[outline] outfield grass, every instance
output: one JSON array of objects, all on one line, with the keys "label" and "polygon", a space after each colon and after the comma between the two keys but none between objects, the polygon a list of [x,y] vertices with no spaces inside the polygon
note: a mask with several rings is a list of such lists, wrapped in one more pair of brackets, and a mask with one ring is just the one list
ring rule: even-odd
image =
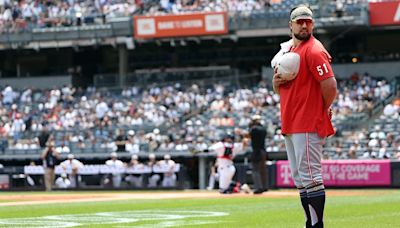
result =
[{"label": "outfield grass", "polygon": [[[278,227],[299,228],[303,227],[303,214],[298,197],[291,196],[271,198],[254,196],[256,197],[226,197],[207,199],[181,199],[149,200],[140,199],[130,200],[121,200],[102,202],[67,203],[15,206],[0,206],[0,227]],[[351,227],[358,228],[373,228],[400,227],[400,190],[365,190],[366,195],[341,196],[336,194],[332,194],[327,199],[325,215],[325,227],[330,228]],[[330,190],[327,194],[340,192],[349,193],[353,190]]]}]

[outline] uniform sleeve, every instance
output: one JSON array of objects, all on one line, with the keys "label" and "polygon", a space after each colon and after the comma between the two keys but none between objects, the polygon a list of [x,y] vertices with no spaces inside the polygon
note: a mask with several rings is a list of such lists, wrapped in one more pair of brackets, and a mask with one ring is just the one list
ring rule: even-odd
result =
[{"label": "uniform sleeve", "polygon": [[209,151],[216,153],[218,153],[220,151],[222,147],[222,143],[221,142],[217,142],[219,143],[216,143],[209,147]]},{"label": "uniform sleeve", "polygon": [[318,81],[322,81],[326,79],[334,76],[330,63],[331,61],[331,57],[327,51],[322,47],[316,46],[312,46],[314,47],[310,48],[306,56],[310,72],[311,72],[314,78]]}]

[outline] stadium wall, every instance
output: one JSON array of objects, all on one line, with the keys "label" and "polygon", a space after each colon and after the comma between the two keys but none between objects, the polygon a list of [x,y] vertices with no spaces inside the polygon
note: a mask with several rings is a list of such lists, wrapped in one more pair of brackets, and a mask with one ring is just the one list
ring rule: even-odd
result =
[{"label": "stadium wall", "polygon": [[38,77],[16,78],[4,78],[0,79],[0,85],[9,85],[13,87],[14,88],[21,89],[25,89],[28,85],[35,88],[42,89],[51,88],[55,86],[61,86],[67,84],[69,85],[72,84],[72,76],[70,75],[59,75],[61,76],[42,77]]},{"label": "stadium wall", "polygon": [[[400,187],[399,174],[400,176],[400,161],[380,160],[329,160],[323,162],[323,175],[327,186],[336,188],[347,187],[355,187],[359,188],[370,187],[375,187],[396,188]],[[43,174],[28,172],[26,168],[20,167],[8,167],[4,169],[0,169],[0,190],[43,190]],[[266,167],[268,174],[268,182],[269,188],[281,188],[294,187],[290,174],[290,169],[286,161],[279,161],[277,162],[269,162]],[[104,190],[109,190],[113,187],[103,185],[101,180],[110,172],[87,173],[83,175],[86,182],[77,189],[81,190],[93,189]],[[189,171],[185,166],[181,166],[181,170],[178,173],[178,182],[175,188],[179,189],[198,188],[203,190],[206,186],[196,183],[198,181],[190,178]],[[245,163],[234,164],[237,170],[234,179],[242,183],[252,184],[251,171],[251,167]],[[28,176],[36,181],[40,185],[30,186],[26,178]],[[208,178],[208,173],[204,170],[205,173],[199,178],[199,182],[205,182],[202,178]],[[122,190],[137,189],[127,185],[123,185]],[[144,173],[144,179],[148,178],[147,173]],[[33,168],[41,168],[41,166]]]}]

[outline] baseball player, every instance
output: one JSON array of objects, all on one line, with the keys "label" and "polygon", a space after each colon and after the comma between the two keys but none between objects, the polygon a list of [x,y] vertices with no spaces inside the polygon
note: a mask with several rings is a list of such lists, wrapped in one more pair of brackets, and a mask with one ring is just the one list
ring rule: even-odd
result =
[{"label": "baseball player", "polygon": [[159,161],[159,165],[163,167],[165,166],[166,167],[168,171],[167,171],[163,174],[162,187],[175,187],[177,177],[175,173],[175,164],[176,164],[172,159],[171,161],[171,157],[169,154],[165,154],[164,156],[164,160]]},{"label": "baseball player", "polygon": [[[151,174],[150,172],[148,179],[148,183],[147,187],[151,187],[152,188],[157,187],[158,183],[158,182],[160,179],[161,178],[159,174],[152,172]],[[147,166],[151,167],[153,170],[153,166],[157,165],[156,157],[154,153],[150,153],[148,157],[148,159]]]},{"label": "baseball player", "polygon": [[[275,71],[273,82],[274,91],[280,95],[281,118],[282,124],[282,133],[285,137],[285,143],[292,176],[300,194],[301,201],[306,217],[306,227],[323,227],[323,215],[325,203],[325,190],[321,174],[321,160],[323,145],[326,137],[334,134],[334,130],[330,119],[332,114],[330,107],[336,96],[337,84],[330,63],[332,58],[323,46],[312,34],[314,24],[313,13],[308,6],[300,5],[291,10],[289,23],[292,39],[282,44],[281,49],[271,62],[271,64]],[[277,72],[277,64],[281,55],[286,52],[296,52],[300,57],[299,71],[296,78],[290,81],[283,80]]]},{"label": "baseball player", "polygon": [[124,167],[124,163],[120,160],[118,159],[118,155],[116,152],[112,152],[110,155],[111,159],[107,160],[105,164],[110,167],[113,168],[111,176],[112,176],[112,183],[114,188],[118,188],[121,186],[122,174],[122,170]]},{"label": "baseball player", "polygon": [[234,136],[229,134],[225,134],[221,141],[216,143],[209,148],[209,151],[217,153],[217,159],[219,179],[219,183],[220,193],[228,194],[233,192],[233,187],[235,187],[235,183],[232,182],[232,179],[236,171],[236,170],[233,164],[233,159],[235,155],[239,153],[241,148],[234,146]]},{"label": "baseball player", "polygon": [[81,178],[78,174],[79,169],[84,167],[83,163],[76,159],[75,158],[73,154],[68,154],[67,158],[68,159],[60,163],[60,166],[63,168],[64,172],[69,173],[69,178],[71,183],[69,187],[74,188],[78,187],[78,183],[80,182]]},{"label": "baseball player", "polygon": [[[125,180],[133,186],[136,187],[142,187],[143,179],[143,175],[139,174],[132,174],[125,177]],[[139,158],[138,155],[134,154],[131,156],[131,160],[128,165],[128,168],[143,168],[143,164],[139,162]]]}]

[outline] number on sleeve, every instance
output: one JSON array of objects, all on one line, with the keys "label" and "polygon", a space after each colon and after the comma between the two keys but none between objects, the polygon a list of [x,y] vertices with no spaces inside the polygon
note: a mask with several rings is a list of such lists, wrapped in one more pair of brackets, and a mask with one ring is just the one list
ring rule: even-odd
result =
[{"label": "number on sleeve", "polygon": [[[316,67],[319,75],[322,76],[324,73],[323,69],[322,69],[321,65],[319,65]],[[329,73],[328,72],[328,69],[325,63],[322,65],[324,67],[325,73]]]}]

